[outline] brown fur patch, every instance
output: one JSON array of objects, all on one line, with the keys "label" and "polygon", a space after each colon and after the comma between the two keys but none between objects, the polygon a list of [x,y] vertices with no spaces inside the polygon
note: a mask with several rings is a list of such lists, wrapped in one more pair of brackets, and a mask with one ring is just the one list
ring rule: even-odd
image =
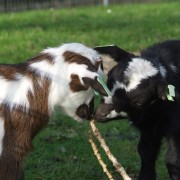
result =
[{"label": "brown fur patch", "polygon": [[28,60],[28,62],[32,63],[45,60],[49,62],[50,64],[54,64],[54,57],[51,55],[47,53],[41,53],[35,57]]},{"label": "brown fur patch", "polygon": [[[33,88],[36,93],[33,94],[29,92],[28,97],[30,105],[29,115],[31,118],[30,125],[32,128],[32,137],[34,137],[40,129],[45,126],[47,122],[49,117],[48,100],[50,84],[50,80],[46,78],[45,77],[42,81],[39,77],[39,80],[35,75],[33,78]],[[38,80],[41,81],[41,86],[38,82]]]},{"label": "brown fur patch", "polygon": [[54,63],[53,58],[54,57],[47,53],[42,53],[37,56],[33,58],[28,60],[27,62],[18,64],[0,64],[0,76],[4,77],[7,80],[16,80],[15,74],[16,75],[18,73],[23,74],[21,75],[26,74],[28,77],[31,76],[31,71],[29,74],[28,65],[42,60],[46,60],[49,63],[53,65]]},{"label": "brown fur patch", "polygon": [[95,68],[98,70],[100,66],[103,71],[103,64],[101,59],[99,62],[98,60],[95,64]]},{"label": "brown fur patch", "polygon": [[65,51],[67,52],[64,52],[63,56],[64,56],[66,62],[71,63],[83,64],[87,65],[88,69],[89,70],[93,72],[97,72],[98,69],[97,68],[95,65],[93,65],[89,59],[85,57],[80,54],[69,51]]},{"label": "brown fur patch", "polygon": [[3,117],[4,121],[5,135],[3,141],[3,150],[0,159],[0,178],[1,180],[14,179],[20,179],[23,174],[22,169],[22,162],[24,158],[27,153],[32,147],[30,138],[29,133],[30,133],[28,124],[27,117],[24,112],[20,108],[15,110],[15,109],[11,111],[10,110],[8,106],[4,104],[0,106],[0,116]]},{"label": "brown fur patch", "polygon": [[15,80],[15,77],[16,73],[21,72],[23,72],[25,68],[25,64],[21,64],[17,65],[0,65],[0,76],[4,77],[6,80]]},{"label": "brown fur patch", "polygon": [[70,88],[73,92],[84,91],[88,89],[88,86],[81,84],[80,80],[78,75],[74,74],[71,74],[71,77]]}]

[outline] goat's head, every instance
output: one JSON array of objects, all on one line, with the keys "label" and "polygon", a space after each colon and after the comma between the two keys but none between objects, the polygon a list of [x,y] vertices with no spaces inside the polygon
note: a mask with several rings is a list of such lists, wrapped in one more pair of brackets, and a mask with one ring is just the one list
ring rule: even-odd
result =
[{"label": "goat's head", "polygon": [[112,59],[118,63],[118,64],[111,69],[108,74],[107,86],[111,90],[112,96],[104,97],[102,102],[97,109],[95,115],[95,119],[102,122],[104,121],[126,117],[131,113],[136,113],[147,107],[151,104],[158,99],[166,100],[167,89],[167,85],[164,81],[160,73],[158,68],[151,62],[140,57],[130,53],[116,46],[107,46],[103,47],[97,47],[94,49],[103,55],[108,56]]},{"label": "goat's head", "polygon": [[102,61],[100,55],[96,51],[81,44],[77,43],[72,43],[68,44],[65,44],[54,50],[54,48],[49,48],[42,53],[47,53],[54,56],[54,66],[59,67],[54,74],[56,74],[57,78],[54,78],[54,84],[59,84],[59,86],[62,90],[60,96],[59,93],[60,89],[56,88],[56,90],[52,90],[53,94],[52,94],[50,102],[54,102],[52,106],[57,105],[68,115],[81,122],[84,119],[89,119],[93,113],[94,109],[94,89],[101,94],[106,96],[107,94],[106,92],[97,79],[99,76],[103,76],[103,68]]}]

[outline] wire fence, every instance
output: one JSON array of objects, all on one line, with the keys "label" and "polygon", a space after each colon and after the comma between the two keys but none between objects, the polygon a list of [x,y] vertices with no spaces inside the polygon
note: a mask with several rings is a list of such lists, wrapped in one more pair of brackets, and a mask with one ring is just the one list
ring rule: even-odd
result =
[{"label": "wire fence", "polygon": [[0,12],[6,12],[17,11],[21,11],[35,9],[55,8],[73,7],[78,6],[98,5],[105,5],[119,3],[128,3],[149,2],[154,2],[159,0],[0,0]]},{"label": "wire fence", "polygon": [[88,5],[99,4],[99,0],[0,0],[0,11],[2,12],[19,11],[26,10],[37,9],[54,8],[68,7],[72,7],[82,5]]}]

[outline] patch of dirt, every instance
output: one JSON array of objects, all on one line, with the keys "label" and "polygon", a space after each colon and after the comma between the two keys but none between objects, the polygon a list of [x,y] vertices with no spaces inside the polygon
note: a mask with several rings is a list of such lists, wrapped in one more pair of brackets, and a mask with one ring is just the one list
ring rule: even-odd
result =
[{"label": "patch of dirt", "polygon": [[113,61],[112,59],[107,56],[103,56],[102,60],[103,59],[104,75],[105,74],[106,76],[110,69],[111,70],[116,64],[117,66],[117,62]]},{"label": "patch of dirt", "polygon": [[[116,64],[117,66],[117,62],[113,61],[109,56],[101,56],[103,57],[103,61],[104,71],[105,75],[107,75],[108,71],[112,69]],[[137,55],[137,56],[141,54],[138,52],[133,52],[133,54]]]}]

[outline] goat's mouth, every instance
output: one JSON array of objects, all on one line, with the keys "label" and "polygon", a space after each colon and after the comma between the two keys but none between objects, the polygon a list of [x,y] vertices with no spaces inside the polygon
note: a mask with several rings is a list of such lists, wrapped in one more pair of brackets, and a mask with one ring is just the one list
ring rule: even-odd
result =
[{"label": "goat's mouth", "polygon": [[110,121],[115,120],[123,119],[128,117],[127,113],[123,111],[119,112],[117,112],[114,108],[113,104],[100,104],[95,113],[94,118],[97,122],[106,122]]},{"label": "goat's mouth", "polygon": [[90,120],[92,118],[92,114],[90,110],[89,109],[88,105],[87,104],[83,104],[79,106],[76,111],[76,116],[82,120],[80,121],[86,120]]},{"label": "goat's mouth", "polygon": [[102,103],[104,104],[100,104],[95,113],[94,118],[96,121],[100,122],[104,122],[108,121],[108,116],[113,109],[113,105],[111,104],[106,104]]}]

